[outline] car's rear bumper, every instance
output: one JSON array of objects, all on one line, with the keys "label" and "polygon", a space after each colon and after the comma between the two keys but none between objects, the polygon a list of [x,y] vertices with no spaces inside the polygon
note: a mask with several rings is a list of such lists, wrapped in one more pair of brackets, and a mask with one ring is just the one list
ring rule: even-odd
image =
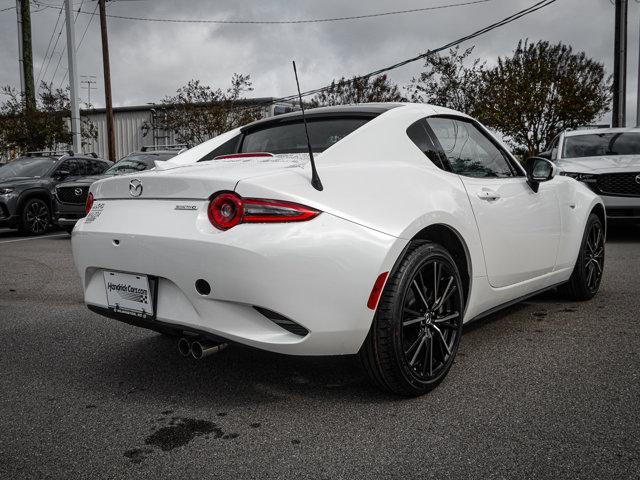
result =
[{"label": "car's rear bumper", "polygon": [[85,216],[85,206],[83,205],[61,203],[59,200],[55,199],[53,206],[53,210],[52,217],[53,223],[61,227],[73,227],[77,221]]},{"label": "car's rear bumper", "polygon": [[[306,223],[239,225],[226,232],[213,231],[209,223],[198,223],[203,215],[206,221],[206,205],[197,212],[165,211],[164,218],[150,222],[158,205],[142,208],[144,201],[126,202],[127,219],[106,212],[94,222],[79,222],[72,236],[74,258],[85,288],[85,302],[95,311],[108,308],[103,273],[104,269],[152,275],[158,278],[156,320],[150,320],[141,326],[205,332],[209,335],[280,353],[310,355],[353,354],[358,351],[369,330],[374,312],[367,308],[367,301],[376,278],[381,272],[390,270],[406,242],[325,213]],[[292,321],[309,331],[305,336],[293,333],[267,317],[261,309],[267,309]],[[197,279],[205,279],[213,290],[206,296],[199,295],[194,286]],[[182,228],[181,223],[195,214],[199,219],[191,217],[191,228]],[[137,223],[128,222],[128,218],[135,218],[136,213],[143,215]]]},{"label": "car's rear bumper", "polygon": [[635,219],[640,220],[640,197],[630,197],[612,196],[600,195],[604,203],[608,219],[613,220],[617,219],[624,220],[626,219],[631,220]]}]

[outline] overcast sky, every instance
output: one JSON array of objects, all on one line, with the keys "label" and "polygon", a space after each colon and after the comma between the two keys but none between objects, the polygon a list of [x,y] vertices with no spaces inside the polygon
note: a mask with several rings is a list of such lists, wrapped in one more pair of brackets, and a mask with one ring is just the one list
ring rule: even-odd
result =
[{"label": "overcast sky", "polygon": [[[425,12],[358,20],[298,25],[227,25],[159,23],[108,18],[114,106],[156,102],[193,78],[215,87],[226,87],[233,72],[250,74],[254,84],[253,96],[281,96],[296,92],[290,61],[297,61],[303,90],[323,86],[336,77],[361,74],[415,55],[476,30],[532,4],[536,0],[493,0],[486,3]],[[297,20],[367,14],[396,10],[459,3],[465,0],[364,0],[347,2],[343,0],[182,0],[121,0],[107,3],[107,13],[143,17],[192,19],[261,20]],[[614,9],[610,0],[559,0],[554,4],[462,46],[476,45],[475,55],[491,63],[499,56],[509,55],[519,39],[561,41],[605,64],[608,72],[612,73]],[[104,106],[99,20],[80,13],[76,25],[77,42],[90,21],[86,36],[78,51],[79,75],[96,75],[97,90],[92,91],[92,104]],[[19,85],[16,9],[0,12],[0,85]],[[47,8],[40,11],[32,5],[32,22],[35,77],[39,74],[59,10]],[[640,5],[630,0],[629,19],[628,94],[627,121],[634,122],[638,58],[638,29]],[[418,62],[390,73],[392,80],[403,86],[421,69]],[[65,42],[66,34],[64,30],[44,79],[50,83]],[[53,80],[54,87],[61,83],[66,69],[66,53]],[[92,13],[97,3],[92,0],[85,0],[81,9]],[[15,0],[0,0],[0,9],[15,5]],[[63,0],[41,0],[48,4],[61,5]],[[87,101],[86,89],[82,89],[82,100]],[[80,6],[80,0],[74,0],[75,9]]]}]

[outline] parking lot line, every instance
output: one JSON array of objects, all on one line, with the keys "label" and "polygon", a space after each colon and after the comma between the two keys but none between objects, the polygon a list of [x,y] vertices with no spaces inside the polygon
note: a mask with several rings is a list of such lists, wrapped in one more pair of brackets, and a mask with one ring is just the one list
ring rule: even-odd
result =
[{"label": "parking lot line", "polygon": [[70,236],[66,233],[61,233],[63,234],[58,234],[48,235],[33,237],[22,238],[7,240],[2,240],[1,239],[0,244],[11,243],[25,241],[43,239],[48,238],[52,238],[66,236]]}]

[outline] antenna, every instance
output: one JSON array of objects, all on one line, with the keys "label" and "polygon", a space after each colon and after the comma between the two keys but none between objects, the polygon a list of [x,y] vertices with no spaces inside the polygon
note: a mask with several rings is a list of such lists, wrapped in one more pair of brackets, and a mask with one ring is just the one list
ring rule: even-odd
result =
[{"label": "antenna", "polygon": [[91,103],[91,90],[96,90],[95,86],[97,83],[95,75],[81,75],[82,80],[79,82],[82,84],[86,84],[87,92],[88,96],[87,107],[91,108],[92,104]]},{"label": "antenna", "polygon": [[292,61],[293,65],[294,73],[296,81],[298,93],[300,106],[305,129],[305,131],[310,159],[312,174],[311,184],[316,190],[321,191],[323,190],[323,186],[317,172],[311,145],[305,113],[301,95],[299,83],[295,61]]}]

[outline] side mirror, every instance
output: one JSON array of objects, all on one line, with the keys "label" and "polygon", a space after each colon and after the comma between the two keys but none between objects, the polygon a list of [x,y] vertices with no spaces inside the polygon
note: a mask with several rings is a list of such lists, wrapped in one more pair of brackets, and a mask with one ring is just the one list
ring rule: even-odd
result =
[{"label": "side mirror", "polygon": [[527,176],[527,182],[534,192],[538,192],[539,186],[540,183],[548,181],[554,178],[557,173],[557,166],[546,158],[538,157],[531,157],[524,162],[524,166]]},{"label": "side mirror", "polygon": [[54,177],[62,179],[67,177],[70,175],[70,171],[66,170],[58,170],[54,173]]}]

